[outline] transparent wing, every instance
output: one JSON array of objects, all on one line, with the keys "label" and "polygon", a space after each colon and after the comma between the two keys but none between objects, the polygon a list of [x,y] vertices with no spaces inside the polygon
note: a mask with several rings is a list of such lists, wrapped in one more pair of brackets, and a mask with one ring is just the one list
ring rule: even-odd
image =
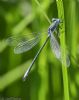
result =
[{"label": "transparent wing", "polygon": [[6,39],[7,44],[11,46],[14,46],[14,53],[18,54],[21,53],[22,53],[29,50],[37,44],[40,40],[42,35],[39,33],[38,34],[34,33],[31,33],[27,34],[23,34],[14,36],[10,36],[10,37]]},{"label": "transparent wing", "polygon": [[66,62],[68,68],[70,65],[70,60],[68,55],[66,55]]},{"label": "transparent wing", "polygon": [[41,37],[45,36],[45,33],[46,33],[48,32],[43,32],[44,34],[40,34],[40,33],[37,34],[35,33],[23,34],[15,36],[10,36],[9,39],[8,37],[6,41],[8,45],[16,47],[14,49],[14,53],[18,54],[21,53],[22,53],[29,50],[33,47],[40,41]]},{"label": "transparent wing", "polygon": [[[50,41],[51,48],[57,59],[61,60],[61,55],[60,48],[58,41],[56,39],[53,34],[51,34]],[[70,60],[68,55],[66,55],[66,63],[69,68],[70,65]],[[61,62],[62,62],[63,61],[61,61]]]},{"label": "transparent wing", "polygon": [[37,35],[37,36],[27,41],[23,41],[19,42],[19,43],[14,49],[14,53],[19,54],[29,50],[35,46],[40,40],[41,39],[40,35]]},{"label": "transparent wing", "polygon": [[40,33],[36,34],[37,33],[30,33],[26,34],[22,34],[14,36],[8,36],[8,39],[7,37],[6,41],[9,46],[14,46],[18,45],[19,42],[27,41],[34,38],[38,35],[40,36]]},{"label": "transparent wing", "polygon": [[55,35],[51,34],[50,41],[50,45],[52,50],[56,57],[56,58],[60,59],[60,47],[58,42],[54,36]]}]

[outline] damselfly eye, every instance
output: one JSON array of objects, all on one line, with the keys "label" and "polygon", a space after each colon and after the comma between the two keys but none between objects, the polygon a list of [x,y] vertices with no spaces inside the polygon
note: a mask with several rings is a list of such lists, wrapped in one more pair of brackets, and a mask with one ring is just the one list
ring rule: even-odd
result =
[{"label": "damselfly eye", "polygon": [[52,18],[52,22],[57,21],[58,23],[62,22],[60,19],[56,18]]},{"label": "damselfly eye", "polygon": [[52,18],[52,22],[56,21],[57,19],[56,18]]}]

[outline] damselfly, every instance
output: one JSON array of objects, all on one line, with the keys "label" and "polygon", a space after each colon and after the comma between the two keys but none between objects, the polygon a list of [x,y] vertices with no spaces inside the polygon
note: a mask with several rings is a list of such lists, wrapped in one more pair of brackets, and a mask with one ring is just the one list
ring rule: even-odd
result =
[{"label": "damselfly", "polygon": [[[57,40],[54,35],[54,33],[57,29],[57,28],[61,21],[59,20],[61,19],[53,18],[52,20],[52,24],[49,26],[48,31],[48,35],[45,41],[42,46],[37,53],[33,60],[31,64],[28,68],[23,77],[24,81],[25,80],[29,73],[32,67],[38,56],[39,55],[46,44],[48,40],[50,40],[50,44],[51,48],[57,59],[59,59],[62,63],[61,59],[61,55],[60,46]],[[37,44],[40,40],[39,36],[40,38],[40,34],[37,35],[33,38],[28,41],[27,41],[23,39],[21,39],[23,40],[17,39],[21,41],[16,41],[14,42],[18,45],[14,48],[14,52],[17,54],[19,54],[29,50]],[[68,56],[66,56],[66,61],[68,67],[70,65],[70,61]],[[14,43],[11,42],[12,37],[10,37],[9,39],[8,37],[8,42],[12,43],[13,45]]]}]

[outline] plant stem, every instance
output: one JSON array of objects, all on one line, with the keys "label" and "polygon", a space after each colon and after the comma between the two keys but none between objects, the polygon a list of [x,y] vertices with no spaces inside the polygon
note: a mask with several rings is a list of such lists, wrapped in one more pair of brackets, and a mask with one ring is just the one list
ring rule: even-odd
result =
[{"label": "plant stem", "polygon": [[58,17],[64,22],[62,23],[61,23],[60,27],[62,28],[59,30],[61,34],[60,35],[60,40],[61,48],[61,52],[62,54],[61,53],[62,67],[63,81],[64,89],[64,100],[69,100],[69,94],[68,81],[67,69],[66,60],[66,51],[65,38],[65,23],[64,14],[63,1],[61,0],[56,0],[58,12]]},{"label": "plant stem", "polygon": [[40,9],[42,13],[49,23],[51,24],[51,22],[47,15],[41,6],[38,0],[35,0],[36,3]]},{"label": "plant stem", "polygon": [[[76,19],[76,2],[74,0],[70,0],[70,17],[69,15],[70,19],[70,32],[72,37],[71,40],[71,45],[70,43],[71,47],[71,54],[75,57],[76,57],[77,51],[77,31],[76,26],[77,28]],[[76,67],[75,63],[74,63],[73,59],[71,59],[73,63],[74,67]],[[73,16],[73,17],[72,18],[72,16]]]}]

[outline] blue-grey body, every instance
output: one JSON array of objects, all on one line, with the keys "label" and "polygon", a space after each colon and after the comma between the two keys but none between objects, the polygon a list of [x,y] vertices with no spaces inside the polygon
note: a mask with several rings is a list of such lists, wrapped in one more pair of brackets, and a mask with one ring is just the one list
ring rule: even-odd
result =
[{"label": "blue-grey body", "polygon": [[59,24],[60,23],[60,19],[53,18],[52,20],[52,24],[49,26],[48,30],[48,34],[51,35],[51,32],[54,32]]},{"label": "blue-grey body", "polygon": [[60,23],[60,19],[53,18],[52,20],[52,24],[49,26],[48,30],[48,34],[50,37],[50,42],[51,48],[53,52],[57,59],[60,59],[61,55],[60,51],[60,47],[58,42],[55,37],[53,33],[55,32],[57,28]]},{"label": "blue-grey body", "polygon": [[53,18],[52,20],[52,24],[49,26],[48,31],[48,36],[46,40],[42,46],[37,53],[31,64],[27,70],[24,75],[23,80],[25,80],[28,75],[28,74],[30,71],[35,61],[42,50],[46,44],[50,37],[50,43],[51,41],[50,45],[51,43],[51,47],[54,53],[59,60],[60,58],[60,49],[59,45],[57,41],[52,33],[55,31],[58,26],[60,22],[60,19],[57,19]]}]

